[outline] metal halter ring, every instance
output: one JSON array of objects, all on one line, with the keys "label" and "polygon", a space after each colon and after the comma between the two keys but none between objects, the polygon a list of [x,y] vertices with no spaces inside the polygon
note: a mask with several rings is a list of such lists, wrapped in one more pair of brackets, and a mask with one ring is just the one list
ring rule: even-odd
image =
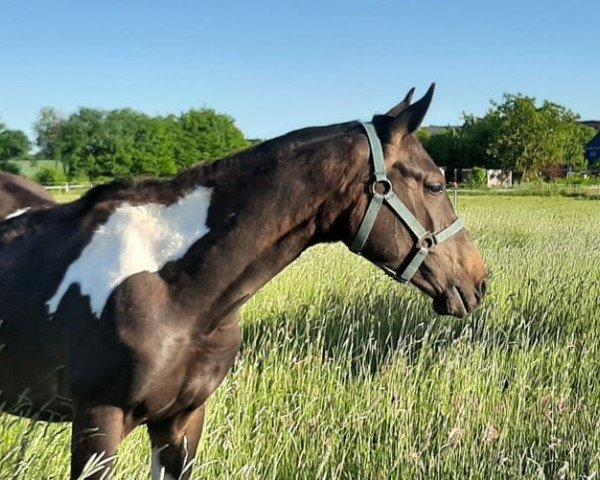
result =
[{"label": "metal halter ring", "polygon": [[[385,179],[376,180],[372,183],[370,187],[370,191],[372,195],[381,197],[382,198],[386,198],[390,196],[393,192],[393,187],[390,180],[387,178],[383,178]],[[384,185],[383,192],[378,191],[376,187],[380,185]]]},{"label": "metal halter ring", "polygon": [[430,249],[437,244],[437,242],[434,235],[430,233],[428,233],[428,234],[422,237],[417,240],[417,245],[421,248],[428,250]]}]

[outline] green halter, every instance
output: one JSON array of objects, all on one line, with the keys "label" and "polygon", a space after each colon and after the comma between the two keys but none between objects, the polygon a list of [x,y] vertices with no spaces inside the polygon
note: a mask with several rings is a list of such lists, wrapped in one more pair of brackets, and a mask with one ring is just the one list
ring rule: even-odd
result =
[{"label": "green halter", "polygon": [[[382,146],[372,123],[368,122],[362,124],[366,131],[370,143],[375,179],[370,188],[372,196],[371,200],[359,229],[350,247],[351,251],[360,254],[367,240],[381,206],[385,202],[405,225],[416,239],[413,251],[409,254],[412,258],[402,272],[398,272],[386,266],[380,266],[384,271],[397,280],[404,283],[410,281],[425,259],[430,248],[452,237],[464,227],[462,220],[458,218],[449,226],[436,233],[428,232],[394,192],[393,187],[385,172],[385,166]],[[376,186],[383,187],[383,193],[378,192]]]}]

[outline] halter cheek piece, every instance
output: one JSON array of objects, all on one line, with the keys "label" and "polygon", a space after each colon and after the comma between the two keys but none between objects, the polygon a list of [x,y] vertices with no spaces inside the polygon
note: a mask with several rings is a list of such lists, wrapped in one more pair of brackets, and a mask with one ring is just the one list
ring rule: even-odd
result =
[{"label": "halter cheek piece", "polygon": [[462,220],[458,218],[450,225],[436,233],[428,232],[394,192],[393,187],[385,172],[385,166],[382,146],[372,123],[367,122],[362,124],[369,140],[374,170],[375,179],[370,188],[372,197],[359,229],[350,247],[351,251],[360,254],[368,238],[382,204],[386,203],[416,238],[413,250],[409,254],[410,261],[403,271],[398,272],[384,265],[380,266],[386,273],[398,281],[405,283],[409,282],[424,261],[430,248],[449,239],[459,232],[464,226]]}]

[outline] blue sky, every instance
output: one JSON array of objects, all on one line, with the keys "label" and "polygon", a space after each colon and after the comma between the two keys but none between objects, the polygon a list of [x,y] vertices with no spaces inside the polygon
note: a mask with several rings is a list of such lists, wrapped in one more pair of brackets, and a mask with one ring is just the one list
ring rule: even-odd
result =
[{"label": "blue sky", "polygon": [[483,115],[491,99],[500,99],[503,92],[519,92],[564,104],[586,119],[600,119],[600,1],[469,1],[387,0],[367,1],[205,1],[105,0],[101,2],[0,0],[0,117],[8,126],[29,132],[42,106],[52,106],[67,115],[82,105],[107,109],[129,107],[152,114],[177,113],[193,107],[208,107],[232,115],[246,136],[268,138],[296,128],[356,119],[369,119],[373,113],[384,111],[401,99],[409,88],[416,85],[418,96],[435,80],[438,89],[425,124],[457,124],[463,111]]}]

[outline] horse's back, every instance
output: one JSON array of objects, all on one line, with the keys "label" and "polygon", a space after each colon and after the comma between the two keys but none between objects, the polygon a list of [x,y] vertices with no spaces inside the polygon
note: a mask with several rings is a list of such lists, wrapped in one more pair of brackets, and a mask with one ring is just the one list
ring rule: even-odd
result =
[{"label": "horse's back", "polygon": [[30,180],[5,172],[0,172],[0,219],[3,219],[9,215],[21,209],[28,208],[35,209],[48,208],[56,204],[49,192],[40,185]]}]

